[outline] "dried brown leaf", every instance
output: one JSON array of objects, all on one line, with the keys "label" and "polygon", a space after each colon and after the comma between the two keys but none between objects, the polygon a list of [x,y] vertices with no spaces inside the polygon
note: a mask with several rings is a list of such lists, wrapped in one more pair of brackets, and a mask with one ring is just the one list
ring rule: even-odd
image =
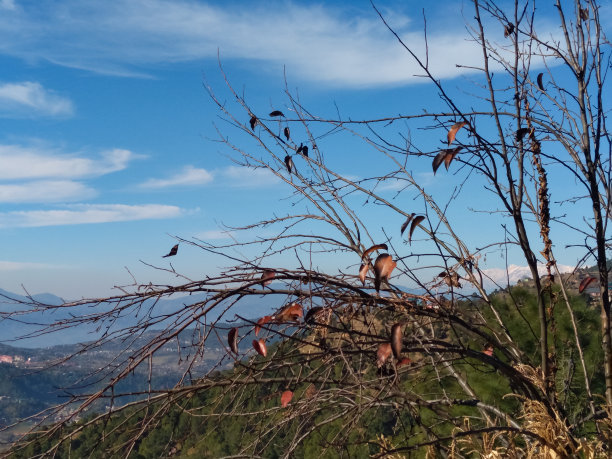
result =
[{"label": "dried brown leaf", "polygon": [[541,91],[545,91],[545,89],[543,85],[543,73],[539,73],[537,76],[537,84],[539,88]]},{"label": "dried brown leaf", "polygon": [[460,129],[468,123],[466,121],[462,121],[454,124],[450,129],[447,135],[448,143],[449,146],[455,139],[456,135],[459,130]]},{"label": "dried brown leaf", "polygon": [[362,255],[362,260],[366,259],[367,256],[376,250],[388,250],[388,246],[387,245],[383,243],[384,244],[379,244],[372,246],[365,251]]},{"label": "dried brown leaf", "polygon": [[594,277],[589,276],[582,280],[579,286],[579,293],[581,293],[592,283],[598,280]]},{"label": "dried brown leaf", "polygon": [[376,363],[378,368],[381,368],[385,363],[392,353],[391,344],[389,343],[382,343],[378,346],[377,355],[377,359]]},{"label": "dried brown leaf", "polygon": [[404,222],[401,227],[400,235],[403,235],[403,233],[407,227],[410,222],[413,218],[415,214],[413,213],[411,213]]},{"label": "dried brown leaf", "polygon": [[291,400],[293,396],[293,392],[288,390],[287,390],[283,392],[281,396],[281,407],[283,408],[287,407]]},{"label": "dried brown leaf", "polygon": [[411,242],[412,234],[413,236],[414,231],[419,224],[425,219],[425,216],[416,216],[412,221],[409,233],[409,242]]},{"label": "dried brown leaf", "polygon": [[228,343],[230,348],[233,353],[237,354],[238,352],[238,328],[233,327],[228,333]]},{"label": "dried brown leaf", "polygon": [[383,253],[377,257],[374,265],[375,281],[375,288],[378,293],[383,280],[387,281],[391,273],[397,264],[388,253]]},{"label": "dried brown leaf", "polygon": [[256,352],[265,357],[267,355],[267,351],[264,339],[261,339],[257,340],[253,340],[252,345]]},{"label": "dried brown leaf", "polygon": [[391,333],[391,346],[394,357],[399,361],[401,359],[401,355],[403,334],[402,325],[397,323],[392,326]]}]

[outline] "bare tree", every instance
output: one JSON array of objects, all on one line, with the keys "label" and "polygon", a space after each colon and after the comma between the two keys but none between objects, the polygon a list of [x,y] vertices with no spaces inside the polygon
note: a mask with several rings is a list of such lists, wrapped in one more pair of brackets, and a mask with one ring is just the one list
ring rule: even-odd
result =
[{"label": "bare tree", "polygon": [[[206,87],[224,119],[218,136],[239,166],[271,173],[288,186],[293,212],[230,230],[239,235],[227,245],[176,238],[226,260],[227,268],[202,280],[188,280],[170,268],[167,273],[185,283],[123,287],[120,296],[63,304],[61,308],[109,305],[104,311],[61,320],[42,332],[93,324],[108,332],[82,349],[84,353],[113,340],[126,340],[126,350],[101,371],[102,389],[72,395],[63,407],[72,407],[64,423],[38,426],[54,442],[41,455],[51,454],[92,426],[102,424],[121,411],[140,421],[125,441],[112,445],[111,452],[126,455],[176,406],[195,419],[246,419],[258,434],[247,438],[232,455],[261,456],[283,436],[283,458],[297,453],[307,439],[320,435],[322,450],[343,451],[348,445],[361,446],[382,457],[421,449],[451,457],[469,456],[471,450],[517,457],[604,457],[610,444],[612,396],[612,349],[607,257],[612,143],[606,127],[607,75],[611,56],[596,1],[556,2],[558,34],[539,36],[536,2],[518,0],[507,6],[494,1],[473,0],[468,32],[482,54],[468,102],[460,89],[442,82],[431,72],[425,31],[425,49],[414,49],[394,35],[438,92],[442,110],[416,106],[412,114],[360,120],[316,116],[286,87],[286,106],[262,110],[236,91],[225,74],[226,89]],[[186,370],[173,389],[155,391],[150,384],[139,393],[119,394],[114,388],[140,365],[153,365],[154,354],[189,330],[194,345],[185,352]],[[531,273],[536,302],[532,305],[503,285],[491,296],[483,259],[489,253],[520,253]],[[359,140],[365,157],[387,169],[370,177],[349,178],[335,158],[348,153],[328,150],[330,136]],[[572,300],[576,285],[599,281],[599,336],[596,343],[586,335]],[[555,236],[568,233],[575,235],[564,244],[582,249],[583,257],[573,273],[563,275],[557,270]],[[234,315],[236,305],[261,295],[282,304],[274,314],[255,320]],[[429,191],[410,170],[416,164],[430,164],[439,181],[451,173],[456,184],[447,194]],[[193,367],[215,336],[227,349],[214,371],[198,376]],[[158,314],[154,303],[168,296],[205,293],[205,299],[170,313]],[[360,427],[373,415],[384,415],[393,420],[392,435],[368,437]],[[421,149],[403,127],[440,137],[441,148]],[[64,427],[100,399],[109,399],[108,411],[68,427]],[[495,200],[497,208],[479,209],[472,197],[475,189]],[[490,225],[500,228],[470,245],[470,233]],[[159,330],[155,337],[131,351],[128,345],[149,330]],[[138,324],[127,327],[116,326],[121,317],[138,313]],[[143,396],[125,406],[113,401],[124,395]],[[250,400],[266,398],[273,402],[252,410]],[[199,405],[197,395],[214,391],[215,395]],[[419,286],[411,293],[398,285],[407,281]],[[595,277],[578,268],[595,264]],[[461,224],[466,217],[474,221],[472,230]],[[36,440],[30,435],[15,451]]]}]

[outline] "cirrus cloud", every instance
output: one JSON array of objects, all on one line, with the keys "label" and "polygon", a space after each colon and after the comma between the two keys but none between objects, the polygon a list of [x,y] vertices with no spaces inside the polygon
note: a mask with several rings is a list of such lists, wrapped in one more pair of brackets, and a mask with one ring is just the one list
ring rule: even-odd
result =
[{"label": "cirrus cloud", "polygon": [[88,199],[95,197],[98,193],[93,189],[79,182],[66,180],[48,181],[43,180],[16,184],[0,184],[0,202],[11,203],[42,203],[61,202],[76,201]]},{"label": "cirrus cloud", "polygon": [[54,178],[76,178],[95,177],[122,170],[128,166],[129,162],[138,157],[129,150],[121,149],[112,149],[101,152],[98,158],[92,159],[82,155],[61,153],[53,149],[15,145],[0,145],[0,160],[2,164],[0,171],[0,180]]},{"label": "cirrus cloud", "polygon": [[71,100],[59,95],[54,92],[44,88],[40,83],[34,82],[26,81],[17,83],[6,83],[0,84],[0,116],[7,117],[62,116],[71,116],[74,112],[74,106]]},{"label": "cirrus cloud", "polygon": [[[224,59],[244,59],[261,64],[259,68],[276,71],[285,66],[290,77],[341,87],[367,87],[421,83],[423,71],[397,42],[370,6],[344,6],[277,1],[275,9],[269,2],[252,2],[247,9],[231,3],[226,4],[188,0],[133,0],[101,1],[61,0],[53,3],[37,2],[22,4],[0,17],[0,53],[31,60],[43,59],[60,65],[103,73],[128,76],[146,76],[152,67],[161,64],[216,58],[218,50]],[[437,10],[428,19],[428,40],[425,44],[421,11],[415,12],[416,21],[399,9],[386,8],[385,14],[398,35],[424,58],[427,48],[431,71],[439,78],[451,78],[461,74],[474,73],[481,60],[477,44],[466,35],[464,21],[455,20],[462,11],[458,8]],[[539,34],[547,37],[551,32],[550,28],[542,27]]]},{"label": "cirrus cloud", "polygon": [[113,204],[78,204],[62,209],[3,212],[0,215],[0,227],[35,227],[103,223],[129,221],[153,219],[163,219],[176,218],[185,215],[187,211],[177,206],[156,204],[135,205]]},{"label": "cirrus cloud", "polygon": [[171,176],[165,179],[150,179],[144,182],[139,185],[140,188],[156,189],[181,186],[205,185],[213,180],[213,175],[205,169],[197,168],[190,166],[185,166],[182,171]]}]

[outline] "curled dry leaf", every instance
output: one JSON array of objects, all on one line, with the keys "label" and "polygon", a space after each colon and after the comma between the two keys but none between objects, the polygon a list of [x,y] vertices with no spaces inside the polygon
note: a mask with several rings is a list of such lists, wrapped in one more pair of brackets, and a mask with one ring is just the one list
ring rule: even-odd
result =
[{"label": "curled dry leaf", "polygon": [[257,340],[253,340],[252,345],[256,352],[265,357],[267,355],[267,351],[264,339],[261,339]]},{"label": "curled dry leaf", "polygon": [[513,33],[515,28],[514,24],[510,23],[509,23],[505,26],[504,31],[504,37],[508,37]]},{"label": "curled dry leaf", "polygon": [[462,121],[454,124],[450,129],[447,135],[448,145],[450,145],[455,139],[456,135],[459,130],[460,129],[468,123],[464,121]]},{"label": "curled dry leaf", "polygon": [[415,213],[411,213],[407,218],[403,224],[402,224],[400,232],[400,235],[403,235],[403,233],[407,227],[408,225],[415,215]]},{"label": "curled dry leaf", "polygon": [[261,283],[264,287],[268,285],[272,282],[275,277],[275,271],[271,270],[265,270],[262,274],[261,279]]},{"label": "curled dry leaf", "polygon": [[175,244],[170,250],[169,253],[163,256],[163,258],[170,257],[170,256],[174,256],[177,254],[178,250],[179,244]]},{"label": "curled dry leaf", "polygon": [[230,348],[233,353],[238,354],[238,328],[233,327],[228,333],[228,343]]},{"label": "curled dry leaf", "polygon": [[303,309],[301,305],[297,303],[293,303],[289,305],[282,308],[280,312],[272,317],[275,323],[294,322],[299,321],[299,318],[303,317]]},{"label": "curled dry leaf", "polygon": [[293,396],[293,392],[288,390],[285,390],[281,395],[281,407],[284,408],[289,404]]},{"label": "curled dry leaf", "polygon": [[580,18],[584,21],[588,20],[589,18],[589,11],[588,7],[584,7],[586,8],[579,8],[579,12]]},{"label": "curled dry leaf", "polygon": [[444,159],[444,162],[447,172],[449,168],[451,163],[462,148],[463,147],[459,146],[454,149],[450,150],[446,155]]},{"label": "curled dry leaf", "polygon": [[269,115],[269,116],[274,117],[284,117],[284,115],[281,111],[277,110],[273,110]]},{"label": "curled dry leaf", "polygon": [[359,269],[359,278],[361,281],[363,286],[364,284],[365,286],[365,282],[368,270],[369,270],[369,262],[361,264],[361,265]]},{"label": "curled dry leaf", "polygon": [[258,120],[257,119],[255,116],[252,116],[249,122],[250,124],[251,129],[253,132],[256,125]]},{"label": "curled dry leaf", "polygon": [[444,278],[444,282],[450,287],[455,287],[462,288],[462,287],[459,281],[460,278],[457,272],[453,271],[449,272],[443,271],[438,276],[438,277]]},{"label": "curled dry leaf", "polygon": [[284,135],[286,138],[286,140],[289,140],[290,138],[290,131],[289,127],[284,127],[283,131]]},{"label": "curled dry leaf", "polygon": [[412,362],[409,358],[405,357],[399,360],[397,364],[397,368],[400,368],[404,366],[408,365]]},{"label": "curled dry leaf", "polygon": [[437,170],[444,160],[447,154],[447,150],[441,150],[434,158],[432,164],[432,168],[435,176]]},{"label": "curled dry leaf", "polygon": [[413,220],[410,229],[409,234],[409,238],[408,239],[410,243],[413,233],[416,228],[425,218],[425,216],[415,216]]},{"label": "curled dry leaf", "polygon": [[433,172],[435,176],[435,174],[442,163],[444,163],[447,171],[450,166],[451,162],[462,148],[461,146],[451,149],[444,149],[439,152],[435,157],[432,163]]},{"label": "curled dry leaf", "polygon": [[308,146],[303,146],[301,153],[304,157],[308,157],[308,152],[309,150]]},{"label": "curled dry leaf", "polygon": [[595,277],[593,277],[589,276],[582,280],[579,286],[579,293],[582,293],[589,285],[597,280]]},{"label": "curled dry leaf", "polygon": [[284,160],[285,164],[290,175],[291,174],[294,168],[294,167],[292,159],[290,155],[287,155]]},{"label": "curled dry leaf", "polygon": [[266,315],[258,320],[256,326],[254,327],[254,331],[256,338],[261,330],[261,326],[266,324],[272,322],[273,320],[271,316]]},{"label": "curled dry leaf", "polygon": [[515,134],[515,137],[517,141],[521,141],[525,135],[527,135],[530,131],[530,129],[528,128],[521,128],[517,130]]},{"label": "curled dry leaf", "polygon": [[375,288],[378,293],[383,280],[387,281],[391,273],[397,264],[388,253],[383,253],[377,257],[374,265],[375,281]]},{"label": "curled dry leaf", "polygon": [[543,73],[539,73],[537,76],[537,84],[539,88],[541,91],[545,91],[543,84]]},{"label": "curled dry leaf", "polygon": [[397,323],[392,326],[391,333],[391,346],[394,357],[398,360],[402,359],[401,358],[402,342],[403,335],[402,324]]},{"label": "curled dry leaf", "polygon": [[384,244],[379,244],[372,246],[365,251],[362,255],[362,260],[363,260],[370,254],[376,250],[388,250],[388,246],[387,245],[383,243]]},{"label": "curled dry leaf", "polygon": [[382,343],[378,346],[377,355],[377,359],[376,363],[378,368],[381,368],[385,363],[392,353],[391,344],[389,343]]}]

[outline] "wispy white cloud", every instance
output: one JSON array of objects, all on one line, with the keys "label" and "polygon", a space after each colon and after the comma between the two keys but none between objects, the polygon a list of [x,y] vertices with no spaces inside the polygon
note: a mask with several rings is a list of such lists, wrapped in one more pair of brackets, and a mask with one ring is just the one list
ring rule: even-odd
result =
[{"label": "wispy white cloud", "polygon": [[177,206],[154,204],[139,205],[105,204],[88,205],[84,204],[77,204],[63,209],[4,212],[0,213],[0,227],[34,227],[102,223],[154,219],[164,219],[175,218],[185,215],[186,211]]},{"label": "wispy white cloud", "polygon": [[130,161],[139,157],[128,150],[122,149],[115,149],[104,151],[95,159],[88,158],[77,154],[64,154],[55,150],[37,147],[31,147],[16,145],[0,145],[0,180],[15,179],[29,179],[56,178],[60,179],[94,177],[103,175],[125,169]]},{"label": "wispy white cloud", "polygon": [[0,184],[0,202],[13,203],[44,203],[77,201],[89,199],[96,196],[97,192],[93,189],[79,182],[66,180],[48,181],[42,180],[16,184]]},{"label": "wispy white cloud", "polygon": [[0,259],[0,272],[15,271],[24,271],[36,269],[56,269],[62,266],[40,263],[23,262],[1,261]]},{"label": "wispy white cloud", "polygon": [[213,180],[213,175],[205,169],[200,168],[196,168],[192,166],[186,166],[182,171],[166,179],[150,179],[140,184],[140,188],[158,189],[179,186],[199,186],[207,184]]},{"label": "wispy white cloud", "polygon": [[25,117],[48,116],[71,116],[74,112],[74,107],[71,100],[61,96],[52,91],[46,89],[40,84],[36,82],[21,82],[17,83],[4,83],[0,84],[0,116],[7,117]]},{"label": "wispy white cloud", "polygon": [[[345,87],[407,84],[424,80],[414,75],[422,72],[386,28],[371,8],[344,7],[307,3],[287,2],[275,3],[273,8],[269,2],[250,2],[247,8],[233,2],[227,4],[180,0],[140,0],[96,1],[64,0],[49,4],[37,2],[21,7],[0,16],[0,52],[28,59],[45,59],[61,65],[120,75],[143,75],[151,65],[216,57],[218,49],[223,59],[245,59],[266,63],[259,68],[280,69],[284,64],[290,77]],[[466,36],[463,20],[455,20],[462,13],[455,8],[451,22],[448,17],[452,11],[438,11],[428,22],[429,33],[428,46],[430,68],[439,79],[475,71],[468,67],[480,64],[477,45]],[[399,11],[387,10],[386,14],[403,40],[424,56],[425,47],[420,9],[416,21]],[[444,16],[443,24],[438,24],[438,16]],[[541,31],[543,37],[549,31]]]},{"label": "wispy white cloud", "polygon": [[16,9],[16,6],[14,0],[0,0],[0,10],[4,9],[5,10],[11,10],[11,11]]},{"label": "wispy white cloud", "polygon": [[269,170],[268,169],[260,168],[254,169],[254,168],[234,166],[229,166],[220,171],[220,174],[223,180],[223,184],[232,187],[251,187],[255,188],[260,187],[267,187],[280,183],[280,179]]}]

